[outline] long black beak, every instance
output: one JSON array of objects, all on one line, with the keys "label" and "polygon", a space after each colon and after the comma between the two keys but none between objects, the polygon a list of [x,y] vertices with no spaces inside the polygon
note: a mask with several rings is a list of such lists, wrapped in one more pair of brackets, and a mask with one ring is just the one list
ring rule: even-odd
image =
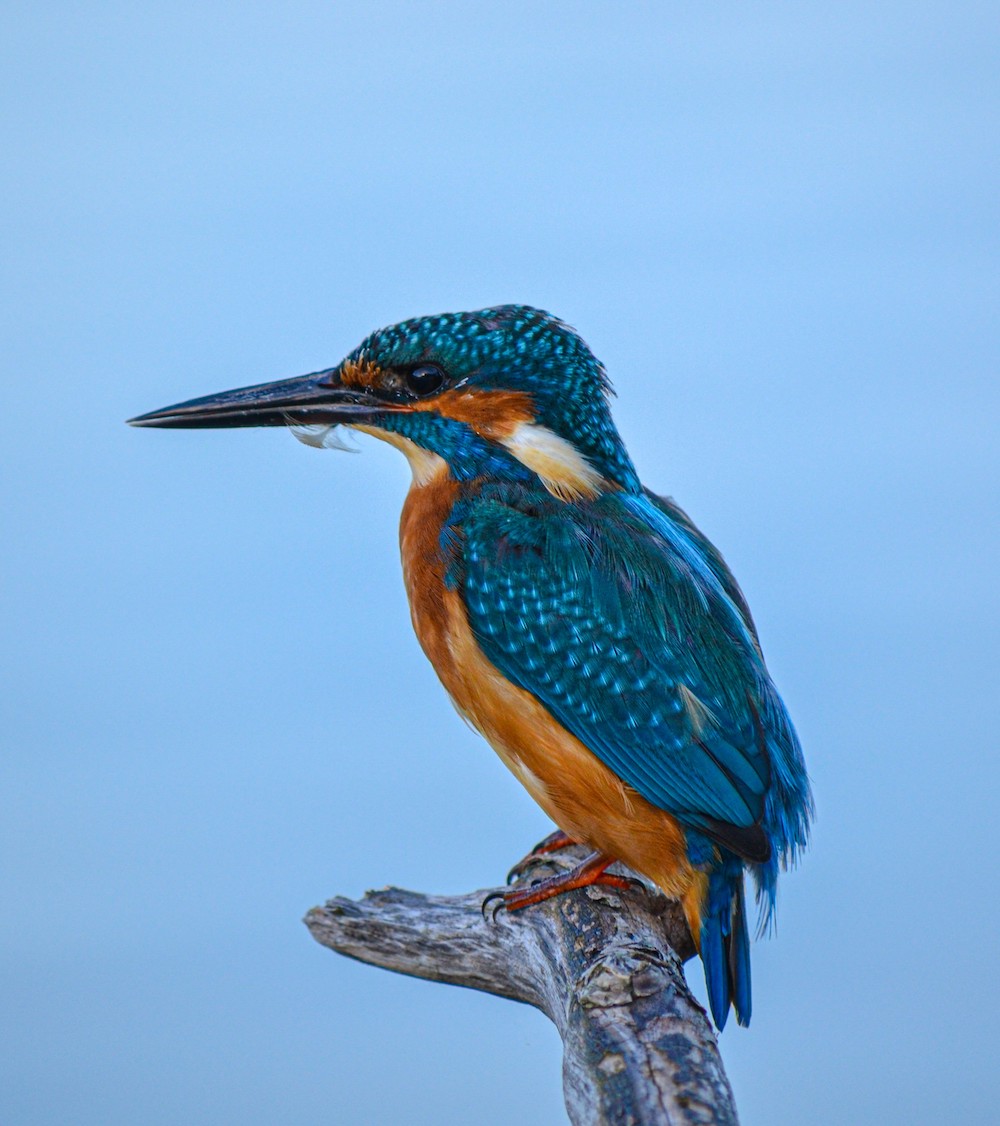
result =
[{"label": "long black beak", "polygon": [[360,422],[372,417],[387,406],[365,391],[343,386],[339,378],[339,367],[301,377],[231,390],[190,400],[141,415],[127,421],[131,425],[143,427],[189,428],[267,426]]}]

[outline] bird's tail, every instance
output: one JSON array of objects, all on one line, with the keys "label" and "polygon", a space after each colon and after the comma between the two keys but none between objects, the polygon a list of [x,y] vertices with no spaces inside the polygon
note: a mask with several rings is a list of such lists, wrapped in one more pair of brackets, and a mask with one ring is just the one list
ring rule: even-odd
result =
[{"label": "bird's tail", "polygon": [[700,953],[704,968],[710,1006],[715,1023],[721,1032],[725,1025],[731,1004],[735,1010],[737,1021],[742,1027],[749,1024],[751,1013],[751,982],[749,934],[747,924],[742,865],[736,873],[730,869],[736,865],[722,864],[710,874],[706,908],[701,921]]}]

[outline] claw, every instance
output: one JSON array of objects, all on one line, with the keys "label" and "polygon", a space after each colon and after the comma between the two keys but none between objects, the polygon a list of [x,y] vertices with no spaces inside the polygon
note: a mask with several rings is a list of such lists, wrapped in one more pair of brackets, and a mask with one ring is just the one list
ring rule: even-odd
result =
[{"label": "claw", "polygon": [[[481,905],[481,911],[484,921],[488,921],[495,922],[498,912],[506,906],[505,901],[506,897],[505,893],[498,891],[494,891],[485,897]],[[489,919],[487,919],[487,912],[488,904],[494,900],[500,900],[490,913]]]},{"label": "claw", "polygon": [[542,859],[542,855],[536,855],[533,853],[529,853],[515,864],[508,872],[505,881],[508,886],[514,883],[526,874],[531,866]]},{"label": "claw", "polygon": [[510,885],[523,875],[526,870],[541,857],[548,854],[579,843],[560,830],[556,830],[538,843],[509,870],[505,882]]}]

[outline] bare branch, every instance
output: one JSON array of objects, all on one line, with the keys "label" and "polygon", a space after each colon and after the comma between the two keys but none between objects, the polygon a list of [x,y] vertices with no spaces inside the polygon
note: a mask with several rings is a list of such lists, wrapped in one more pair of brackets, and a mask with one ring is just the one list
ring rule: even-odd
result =
[{"label": "bare branch", "polygon": [[[709,1019],[687,989],[681,962],[695,952],[680,905],[647,888],[626,891],[596,886],[568,893],[512,915],[481,911],[487,890],[454,897],[432,896],[391,888],[368,893],[360,902],[339,897],[311,910],[305,920],[314,938],[334,951],[395,972],[486,991],[536,1006],[555,1022],[564,1043],[563,1081],[568,1114],[575,1126],[597,1126],[611,1123],[733,1126],[738,1119]],[[579,862],[581,850],[568,849],[529,868],[521,880],[537,878],[541,863],[554,870]]]}]

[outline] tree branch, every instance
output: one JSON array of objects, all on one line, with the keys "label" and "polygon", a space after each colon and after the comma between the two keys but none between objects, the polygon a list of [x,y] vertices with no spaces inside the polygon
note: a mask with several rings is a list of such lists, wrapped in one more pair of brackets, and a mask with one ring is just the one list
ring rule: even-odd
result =
[{"label": "tree branch", "polygon": [[[713,1031],[704,1012],[687,989],[681,962],[695,953],[680,905],[645,887],[627,891],[595,886],[556,897],[512,915],[481,910],[488,891],[448,897],[427,895],[391,888],[367,893],[360,902],[339,897],[309,911],[305,921],[315,939],[332,950],[370,964],[412,976],[474,988],[534,1005],[554,1021],[564,1042],[563,1082],[568,1113],[573,1126],[602,1126],[610,1123],[734,1126],[738,1118]],[[518,884],[537,879],[543,866],[558,871],[578,863],[585,852],[575,847],[541,859],[520,876]]]}]

